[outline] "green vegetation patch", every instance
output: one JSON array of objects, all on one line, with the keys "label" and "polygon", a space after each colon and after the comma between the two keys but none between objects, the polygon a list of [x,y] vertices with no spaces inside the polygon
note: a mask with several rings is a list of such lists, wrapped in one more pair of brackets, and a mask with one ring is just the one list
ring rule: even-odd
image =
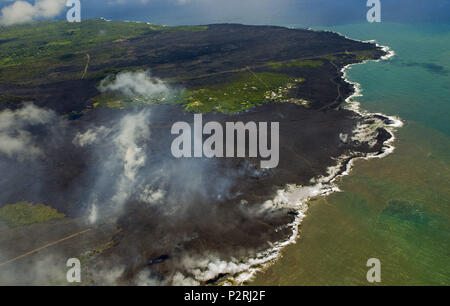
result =
[{"label": "green vegetation patch", "polygon": [[267,72],[257,73],[250,72],[248,73],[242,73],[232,77],[224,84],[211,86],[203,88],[183,89],[172,89],[170,93],[157,94],[150,97],[138,96],[128,96],[115,92],[105,92],[91,99],[94,108],[99,107],[104,107],[116,109],[123,109],[138,106],[168,104],[181,105],[188,111],[200,113],[216,112],[229,113],[237,113],[270,101],[295,103],[307,106],[308,102],[300,99],[287,98],[287,92],[305,79],[299,78],[293,78],[283,74]]},{"label": "green vegetation patch", "polygon": [[270,62],[267,64],[270,68],[274,69],[289,68],[301,68],[308,67],[312,68],[319,67],[323,65],[323,62],[319,60],[291,60],[293,61],[283,62]]},{"label": "green vegetation patch", "polygon": [[243,73],[234,77],[227,83],[206,88],[200,88],[188,90],[187,101],[183,104],[187,110],[202,113],[212,112],[235,113],[249,109],[257,105],[272,101],[284,102],[283,100],[288,90],[303,80],[301,79],[295,79],[283,74],[264,72],[262,73]]},{"label": "green vegetation patch", "polygon": [[48,57],[57,58],[66,54],[84,50],[104,43],[119,39],[124,39],[137,36],[153,30],[159,30],[165,27],[159,26],[157,27],[145,24],[120,22],[108,22],[98,19],[93,20],[87,20],[80,23],[69,23],[65,21],[44,21],[31,24],[16,25],[7,27],[0,27],[0,40],[5,41],[0,50],[0,67],[4,67],[10,65],[18,65],[44,59]]},{"label": "green vegetation patch", "polygon": [[173,27],[131,22],[109,22],[99,19],[93,19],[84,21],[80,23],[69,23],[65,21],[45,21],[28,24],[15,25],[6,27],[0,25],[0,40],[2,46],[0,49],[0,68],[11,65],[18,65],[31,62],[48,57],[58,58],[71,53],[85,51],[90,48],[106,43],[114,41],[119,41],[158,31],[202,31],[207,29],[207,26],[179,26]]},{"label": "green vegetation patch", "polygon": [[207,30],[208,26],[166,26],[132,22],[110,22],[99,19],[93,19],[75,23],[69,23],[65,21],[45,21],[9,26],[0,26],[0,81],[21,84],[39,84],[50,78],[57,80],[62,79],[60,74],[49,74],[53,69],[69,64],[79,68],[80,72],[75,72],[76,68],[64,73],[66,79],[74,79],[79,78],[79,74],[83,72],[86,62],[86,54],[91,53],[97,64],[106,62],[112,57],[130,57],[124,48],[110,46],[110,44],[126,41],[130,39],[159,32],[170,31],[188,31],[193,32]]},{"label": "green vegetation patch", "polygon": [[164,30],[173,31],[184,31],[195,32],[204,31],[208,29],[208,26],[175,26],[171,27],[167,27],[163,28]]},{"label": "green vegetation patch", "polygon": [[57,212],[57,210],[43,204],[38,204],[34,205],[31,203],[24,201],[13,204],[9,204],[4,206],[0,209],[0,220],[6,223],[10,227],[16,227],[34,224],[37,223],[46,223],[52,220],[59,219],[63,219],[65,215]]}]

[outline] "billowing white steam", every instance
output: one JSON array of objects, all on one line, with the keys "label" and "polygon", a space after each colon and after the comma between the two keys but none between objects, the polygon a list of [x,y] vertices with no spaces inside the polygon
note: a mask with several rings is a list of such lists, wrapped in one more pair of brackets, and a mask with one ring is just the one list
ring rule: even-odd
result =
[{"label": "billowing white steam", "polygon": [[138,96],[149,97],[160,94],[168,94],[170,91],[169,87],[161,80],[157,78],[151,76],[150,71],[143,71],[139,72],[122,72],[118,74],[112,82],[109,77],[101,82],[99,88],[101,92],[112,91],[120,92],[127,96]]},{"label": "billowing white steam", "polygon": [[[78,133],[73,140],[73,144],[81,147],[97,144],[108,139],[113,146],[104,153],[111,155],[106,160],[102,160],[99,168],[101,172],[98,178],[100,186],[105,181],[109,181],[111,185],[105,186],[109,190],[115,190],[107,206],[119,212],[125,203],[132,195],[143,202],[151,204],[160,202],[165,197],[165,191],[158,189],[154,189],[145,182],[137,181],[139,170],[143,168],[146,163],[148,150],[147,145],[150,141],[150,113],[147,109],[136,113],[128,114],[121,119],[118,125],[109,128],[102,126],[90,129],[83,133]],[[111,91],[120,93],[130,97],[148,97],[156,95],[170,95],[171,89],[164,82],[157,78],[152,77],[149,71],[139,71],[137,72],[123,72],[116,75],[114,79],[108,77],[101,82],[99,88],[103,92]],[[94,192],[91,196],[90,222],[96,222],[98,215],[97,209],[98,195],[94,193],[101,188],[94,188]],[[114,173],[114,179],[110,181],[112,173]]]},{"label": "billowing white steam", "polygon": [[117,149],[116,153],[116,157],[123,165],[123,173],[118,181],[116,189],[117,191],[112,200],[116,209],[120,210],[125,202],[129,197],[135,185],[136,176],[139,169],[145,165],[146,157],[145,147],[146,141],[150,136],[148,125],[149,112],[143,111],[140,113],[126,116],[121,120],[119,133],[115,139],[115,144]]},{"label": "billowing white steam", "polygon": [[95,223],[98,217],[98,209],[96,204],[91,204],[91,208],[88,219],[91,224]]},{"label": "billowing white steam", "polygon": [[142,190],[139,196],[139,200],[145,203],[152,204],[156,203],[160,203],[162,199],[163,200],[166,193],[165,191],[161,189],[157,189],[155,190],[149,186],[148,186],[143,190]]},{"label": "billowing white steam", "polygon": [[5,154],[9,157],[16,157],[19,159],[31,158],[39,156],[43,154],[43,152],[35,138],[29,130],[31,128],[48,123],[57,118],[56,114],[52,111],[39,108],[32,104],[27,104],[19,109],[14,111],[10,110],[6,110],[0,113],[0,154]]},{"label": "billowing white steam", "polygon": [[83,147],[94,144],[95,143],[100,139],[107,136],[112,130],[104,127],[98,127],[100,128],[90,129],[83,133],[77,133],[77,134],[73,140],[73,144],[78,146]]},{"label": "billowing white steam", "polygon": [[386,124],[382,120],[378,118],[372,117],[370,121],[374,123],[368,124],[365,122],[358,122],[356,126],[352,132],[353,132],[351,139],[353,141],[366,142],[371,147],[376,146],[377,142],[376,136],[378,135],[378,128],[385,128]]},{"label": "billowing white steam", "polygon": [[240,284],[253,276],[256,272],[265,267],[272,261],[279,257],[281,250],[287,245],[295,242],[297,237],[299,224],[305,216],[308,199],[320,195],[325,195],[335,190],[333,186],[320,183],[310,186],[287,185],[284,189],[279,190],[273,199],[265,201],[263,204],[255,213],[262,213],[279,209],[294,209],[297,213],[295,220],[286,226],[292,229],[292,234],[287,240],[274,243],[269,243],[270,247],[264,251],[250,258],[238,259],[233,258],[228,261],[222,260],[219,256],[212,254],[205,254],[194,256],[185,256],[182,260],[181,265],[192,276],[176,275],[172,278],[172,285],[193,285],[213,279],[223,274],[230,276],[225,284]]},{"label": "billowing white steam", "polygon": [[123,160],[124,168],[124,174],[130,181],[134,181],[138,169],[142,167],[145,163],[146,158],[145,145],[149,139],[150,133],[148,125],[149,116],[149,112],[143,111],[137,114],[128,115],[123,118],[120,123],[120,130],[115,140],[116,147],[118,148],[117,152],[118,158]]},{"label": "billowing white steam", "polygon": [[95,280],[95,282],[106,286],[110,286],[115,285],[118,283],[118,279],[123,275],[125,268],[121,266],[117,266],[119,267],[113,267],[109,269],[101,269],[97,270],[94,276]]},{"label": "billowing white steam", "polygon": [[[98,137],[108,135],[112,140],[113,150],[107,153],[112,155],[103,160],[100,168],[102,173],[98,176],[100,180],[111,176],[111,173],[115,173],[118,167],[120,172],[114,181],[115,186],[107,186],[111,190],[115,190],[114,194],[110,200],[111,202],[110,208],[117,211],[121,210],[123,205],[134,191],[136,184],[136,179],[138,172],[145,164],[147,158],[146,154],[146,145],[150,138],[149,122],[150,112],[145,110],[134,114],[129,114],[123,117],[118,125],[113,128],[107,128],[102,126],[97,128],[91,128],[84,133],[80,133],[76,135],[73,141],[74,144],[82,147],[96,143]],[[89,221],[94,224],[98,218],[97,198],[96,190],[94,189],[90,206],[90,212]],[[152,197],[156,200],[163,195],[156,194]],[[148,197],[152,196],[147,194]]]}]

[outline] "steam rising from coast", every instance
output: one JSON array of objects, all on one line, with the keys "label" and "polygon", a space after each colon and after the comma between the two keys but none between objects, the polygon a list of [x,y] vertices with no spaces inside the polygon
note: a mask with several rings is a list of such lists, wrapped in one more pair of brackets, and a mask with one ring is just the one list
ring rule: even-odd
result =
[{"label": "steam rising from coast", "polygon": [[[255,169],[253,161],[245,160],[236,164],[232,161],[212,159],[174,159],[170,153],[169,126],[165,109],[147,108],[131,109],[125,112],[109,111],[87,124],[71,123],[51,111],[28,104],[15,111],[6,110],[0,113],[0,168],[6,175],[6,181],[0,181],[2,189],[12,190],[11,186],[23,184],[23,173],[11,170],[15,167],[44,176],[54,175],[65,178],[67,174],[58,172],[56,165],[76,162],[77,177],[62,188],[53,180],[40,182],[24,194],[29,198],[45,198],[50,193],[56,203],[62,199],[72,204],[70,214],[83,217],[94,227],[113,222],[124,228],[125,234],[116,236],[118,249],[129,255],[120,257],[111,255],[97,261],[93,278],[97,284],[184,285],[200,285],[212,280],[233,284],[244,282],[279,257],[281,249],[296,240],[300,223],[305,216],[308,199],[339,190],[332,182],[339,175],[348,173],[352,158],[361,157],[356,155],[343,156],[320,177],[311,178],[310,185],[290,184],[263,191],[264,196],[251,197],[245,190],[252,190],[251,184],[271,175],[271,171]],[[132,97],[137,96],[150,98],[154,95],[171,95],[172,88],[146,71],[121,73],[100,83],[101,92],[113,92]],[[385,117],[376,118],[365,113],[352,133],[338,135],[342,144],[352,141],[374,146],[381,128],[395,129],[398,125],[394,119]],[[161,277],[160,265],[169,260],[171,272]],[[220,249],[214,243],[222,239],[233,247]],[[17,195],[5,192],[0,198],[3,203]],[[249,231],[259,231],[253,237]],[[257,245],[257,238],[265,243]]]}]

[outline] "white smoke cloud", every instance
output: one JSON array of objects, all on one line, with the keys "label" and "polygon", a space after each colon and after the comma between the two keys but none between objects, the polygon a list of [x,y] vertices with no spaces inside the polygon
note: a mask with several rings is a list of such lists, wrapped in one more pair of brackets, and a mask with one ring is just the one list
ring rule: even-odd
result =
[{"label": "white smoke cloud", "polygon": [[[121,210],[124,204],[135,191],[137,185],[136,181],[139,170],[144,167],[147,159],[146,144],[150,139],[150,131],[149,126],[150,112],[145,110],[138,113],[126,115],[122,118],[117,126],[112,128],[107,128],[103,126],[92,128],[83,133],[78,133],[72,141],[75,145],[83,147],[90,145],[95,145],[96,141],[106,138],[111,139],[112,149],[108,158],[103,160],[99,168],[101,172],[97,177],[100,185],[114,173],[116,178],[113,185],[104,186],[93,189],[92,199],[89,204],[90,210],[89,221],[94,224],[97,220],[99,215],[98,208],[97,191],[101,192],[101,188],[107,188],[114,191],[111,201],[110,208],[117,212]],[[154,202],[160,200],[164,195],[161,191],[151,192],[148,190],[143,196],[147,201]]]},{"label": "white smoke cloud", "polygon": [[218,256],[205,254],[202,256],[185,256],[182,260],[182,265],[193,277],[193,278],[177,276],[177,275],[172,279],[173,285],[193,285],[213,279],[222,274],[227,274],[234,275],[246,271],[251,267],[252,263],[248,263],[240,262],[233,258],[229,261],[221,260]]},{"label": "white smoke cloud", "polygon": [[119,279],[123,274],[125,270],[125,268],[121,266],[117,267],[115,267],[108,269],[102,269],[95,271],[94,275],[93,275],[95,283],[102,284],[100,285],[108,286],[117,285]]},{"label": "white smoke cloud", "polygon": [[160,189],[154,190],[151,186],[147,186],[140,194],[139,196],[139,200],[145,203],[152,204],[156,203],[160,203],[163,200],[166,193],[164,190]]},{"label": "white smoke cloud", "polygon": [[28,104],[20,109],[14,111],[10,110],[6,110],[0,113],[0,154],[4,154],[11,158],[12,157],[16,157],[19,159],[31,158],[39,156],[43,154],[39,144],[34,138],[32,134],[28,129],[30,128],[48,123],[57,118],[56,114],[52,111],[39,108],[32,104]]},{"label": "white smoke cloud", "polygon": [[135,282],[137,286],[160,286],[165,284],[160,280],[156,278],[152,277],[150,272],[148,269],[144,269],[138,273],[135,279]]},{"label": "white smoke cloud", "polygon": [[77,134],[73,140],[73,144],[80,147],[84,147],[95,143],[99,140],[107,136],[112,130],[104,127],[103,126],[98,128],[92,129],[90,129],[83,133],[77,133]]},{"label": "white smoke cloud", "polygon": [[66,0],[36,0],[33,6],[30,2],[22,1],[17,1],[10,5],[5,7],[1,11],[0,24],[9,26],[10,25],[29,22],[39,19],[46,19],[55,17],[59,15],[65,7]]},{"label": "white smoke cloud", "polygon": [[[147,204],[160,204],[166,195],[164,190],[153,187],[146,182],[138,179],[138,173],[146,165],[148,150],[147,144],[150,143],[150,111],[146,109],[138,112],[125,115],[120,119],[119,123],[109,128],[103,126],[91,128],[84,132],[77,133],[72,142],[75,145],[81,147],[101,145],[106,143],[109,148],[101,149],[100,155],[109,154],[108,160],[101,158],[98,167],[100,173],[96,175],[98,187],[93,189],[89,206],[91,223],[96,223],[99,215],[101,216],[98,199],[102,198],[99,194],[105,188],[113,192],[108,203],[108,207],[117,214],[121,212],[123,206],[131,196]],[[122,72],[115,76],[114,81],[109,77],[101,82],[99,88],[102,92],[111,91],[119,92],[129,96],[143,96],[148,97],[157,94],[168,94],[173,90],[162,81],[152,77],[149,71],[141,71],[139,72]],[[112,174],[114,178],[111,182]]]},{"label": "white smoke cloud", "polygon": [[140,168],[145,164],[146,159],[145,144],[149,139],[150,135],[148,119],[149,119],[149,112],[143,111],[139,113],[125,116],[121,121],[120,126],[120,132],[115,140],[115,143],[118,149],[118,158],[123,160],[124,168],[124,176],[130,181],[134,182],[137,171]]},{"label": "white smoke cloud", "polygon": [[90,224],[94,224],[96,221],[98,217],[98,209],[96,204],[92,204],[91,206],[91,210],[88,217],[88,220]]},{"label": "white smoke cloud", "polygon": [[27,263],[23,264],[11,263],[1,268],[0,277],[0,286],[45,286],[55,284],[66,284],[66,272],[67,272],[64,260],[59,254],[47,254],[44,256],[35,255],[32,265]]},{"label": "white smoke cloud", "polygon": [[111,82],[108,78],[102,81],[99,88],[102,92],[111,91],[117,91],[122,93],[128,96],[140,96],[149,97],[160,94],[168,94],[170,91],[169,87],[161,80],[157,78],[151,76],[148,71],[142,72],[124,72],[120,73],[116,76],[115,80]]},{"label": "white smoke cloud", "polygon": [[117,183],[116,192],[112,199],[114,206],[113,208],[117,211],[121,210],[126,201],[132,193],[135,186],[136,176],[140,168],[141,168],[145,165],[146,159],[145,144],[150,135],[148,124],[149,112],[143,111],[134,115],[128,115],[123,118],[120,125],[120,131],[115,141],[116,149],[117,147],[116,157],[119,163],[123,165],[123,171]]},{"label": "white smoke cloud", "polygon": [[176,272],[174,276],[173,275],[172,284],[174,286],[197,286],[201,284],[197,281],[189,277],[184,276],[181,272]]}]

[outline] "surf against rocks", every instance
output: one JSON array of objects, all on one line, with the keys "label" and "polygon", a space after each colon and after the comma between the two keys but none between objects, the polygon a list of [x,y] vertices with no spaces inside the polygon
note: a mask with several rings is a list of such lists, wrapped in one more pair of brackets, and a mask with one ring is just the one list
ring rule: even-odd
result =
[{"label": "surf against rocks", "polygon": [[[203,118],[201,114],[195,114],[194,118],[193,131],[190,124],[186,122],[177,122],[172,125],[171,135],[180,135],[172,141],[171,150],[173,156],[177,158],[200,158],[204,157],[209,158],[231,158],[236,157],[241,158],[248,157],[265,159],[260,162],[261,168],[274,168],[278,166],[279,160],[279,122],[270,122],[270,149],[268,143],[268,122],[260,122],[257,124],[251,121],[244,124],[243,122],[225,122],[225,130],[219,122],[211,121],[203,125]],[[203,143],[203,135],[211,135],[206,139]],[[226,133],[224,141],[224,129]]]}]

